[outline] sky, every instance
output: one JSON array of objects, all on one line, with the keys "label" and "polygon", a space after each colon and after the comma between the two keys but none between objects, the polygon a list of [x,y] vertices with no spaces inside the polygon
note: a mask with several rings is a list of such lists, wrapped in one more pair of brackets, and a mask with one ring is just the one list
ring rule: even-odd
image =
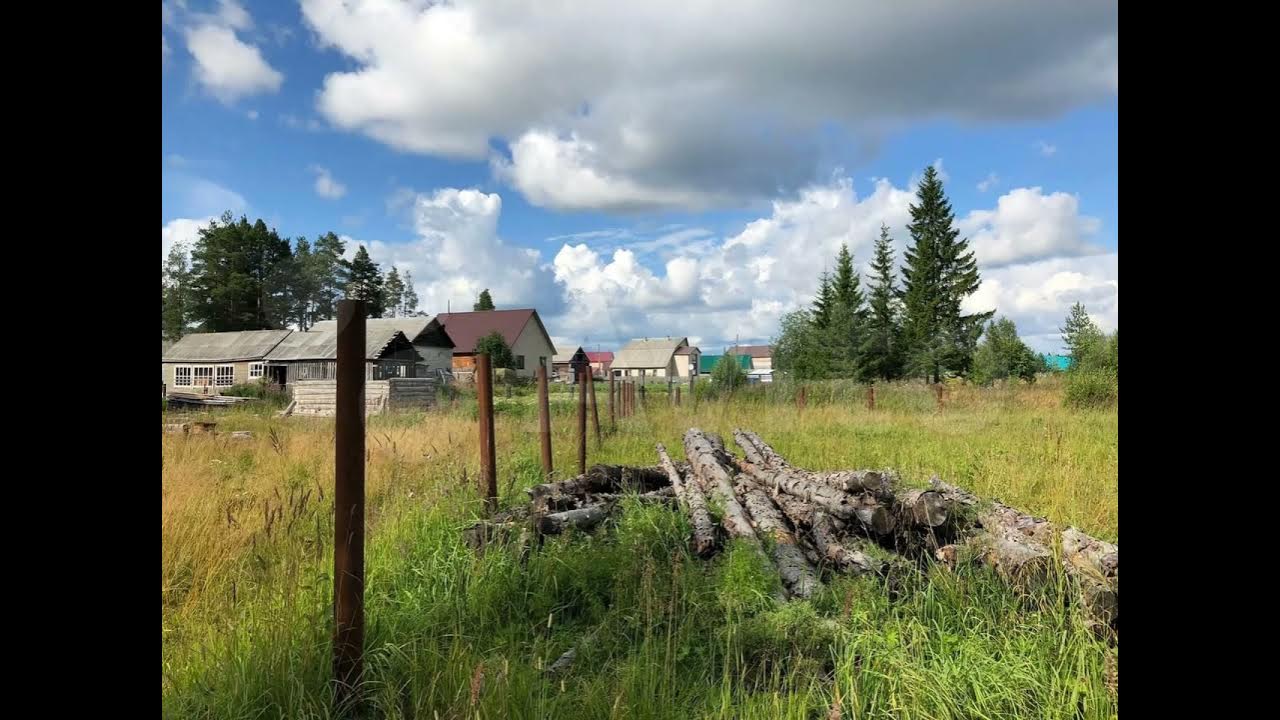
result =
[{"label": "sky", "polygon": [[1115,2],[1015,3],[999,0],[808,3],[696,0],[608,3],[496,0],[303,0],[299,3],[171,0],[162,4],[162,256],[226,211],[263,220],[289,239],[336,232],[384,266],[411,272],[422,311],[467,310],[486,287],[499,308],[536,307],[556,345],[614,349],[636,337],[685,337],[708,353],[775,338],[782,314],[808,306],[843,242],[865,279],[882,222],[901,260],[915,185],[930,164],[939,170],[959,228],[977,257],[983,284],[964,307],[1014,319],[1025,342],[1042,353],[1063,350],[1058,330],[1075,301],[1107,332],[1116,328],[1118,313],[1118,22]]}]

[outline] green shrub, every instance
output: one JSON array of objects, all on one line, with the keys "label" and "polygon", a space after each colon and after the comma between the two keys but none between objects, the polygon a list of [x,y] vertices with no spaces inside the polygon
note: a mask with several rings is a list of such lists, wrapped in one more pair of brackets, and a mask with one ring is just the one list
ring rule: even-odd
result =
[{"label": "green shrub", "polygon": [[1118,386],[1116,372],[1108,370],[1081,370],[1068,373],[1065,385],[1064,406],[1080,408],[1093,408],[1110,407],[1118,402]]}]

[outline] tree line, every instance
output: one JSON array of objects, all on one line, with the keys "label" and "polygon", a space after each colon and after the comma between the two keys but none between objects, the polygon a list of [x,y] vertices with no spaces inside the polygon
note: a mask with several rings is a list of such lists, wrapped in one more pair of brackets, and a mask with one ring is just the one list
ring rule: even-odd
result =
[{"label": "tree line", "polygon": [[305,331],[319,321],[335,318],[337,300],[344,298],[365,300],[368,318],[420,315],[411,274],[393,268],[384,274],[362,244],[350,262],[344,258],[346,243],[331,231],[311,241],[302,236],[290,241],[260,219],[250,223],[245,216],[235,221],[230,211],[200,230],[192,248],[175,244],[162,266],[162,334],[166,340],[174,340],[191,331],[215,332],[295,327]]},{"label": "tree line", "polygon": [[1008,378],[1033,379],[1048,368],[1044,360],[1020,339],[1014,322],[1004,317],[993,321],[994,311],[965,313],[961,306],[980,286],[981,278],[967,239],[960,238],[951,205],[935,168],[927,167],[910,208],[909,241],[900,271],[895,273],[895,259],[887,226],[882,224],[865,292],[847,245],[842,245],[835,260],[835,273],[822,272],[812,306],[784,315],[774,351],[775,366],[802,380],[853,378],[863,382],[916,378],[937,383],[945,376],[965,377],[981,383]]}]

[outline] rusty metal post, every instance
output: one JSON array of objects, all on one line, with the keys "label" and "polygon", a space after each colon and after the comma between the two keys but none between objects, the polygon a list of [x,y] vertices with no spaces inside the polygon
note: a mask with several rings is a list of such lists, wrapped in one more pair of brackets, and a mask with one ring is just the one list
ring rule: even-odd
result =
[{"label": "rusty metal post", "polygon": [[365,457],[365,369],[366,321],[363,301],[341,300],[337,308],[337,335],[335,411],[335,494],[334,608],[333,663],[336,704],[341,708],[360,685],[363,669],[364,613]]},{"label": "rusty metal post", "polygon": [[584,375],[589,389],[589,401],[592,420],[598,449],[602,446],[602,440],[596,395],[594,378],[589,365],[583,368]]},{"label": "rusty metal post", "polygon": [[586,434],[587,399],[586,374],[578,368],[578,382],[579,386],[578,399],[578,471],[580,475],[586,472],[586,449],[587,443]]},{"label": "rusty metal post", "polygon": [[944,389],[942,383],[935,383],[934,387],[936,402],[936,409],[940,412],[944,406],[944,397],[943,399]]},{"label": "rusty metal post", "polygon": [[475,362],[475,376],[478,406],[479,444],[481,467],[479,479],[481,496],[485,498],[486,510],[491,513],[497,510],[497,494],[495,445],[493,411],[493,395],[491,361],[488,353],[478,353]]},{"label": "rusty metal post", "polygon": [[646,386],[642,381],[639,387],[639,395],[640,405],[641,411],[645,409],[646,390]]},{"label": "rusty metal post", "polygon": [[539,430],[542,468],[544,475],[544,479],[549,479],[553,472],[549,408],[548,382],[546,366],[542,366],[537,369],[536,377],[537,381],[537,397],[539,417]]},{"label": "rusty metal post", "polygon": [[681,406],[681,386],[677,385],[675,388],[675,406]]},{"label": "rusty metal post", "polygon": [[608,408],[610,421],[611,433],[616,427],[616,422],[617,416],[615,406],[615,379],[612,370],[608,370],[609,386]]},{"label": "rusty metal post", "polygon": [[867,410],[875,411],[876,393],[874,384],[869,384],[868,386],[866,398]]},{"label": "rusty metal post", "polygon": [[796,402],[797,410],[803,410],[807,404],[806,389],[806,385],[801,385],[798,390],[796,397]]}]

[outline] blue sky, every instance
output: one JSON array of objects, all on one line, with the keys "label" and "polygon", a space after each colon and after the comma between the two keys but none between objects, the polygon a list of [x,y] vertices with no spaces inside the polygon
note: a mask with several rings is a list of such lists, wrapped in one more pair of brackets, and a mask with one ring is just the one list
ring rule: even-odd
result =
[{"label": "blue sky", "polygon": [[556,342],[614,345],[639,336],[686,335],[710,352],[734,340],[767,342],[781,314],[810,302],[818,274],[845,241],[864,264],[881,221],[889,223],[900,253],[912,184],[926,165],[938,164],[960,225],[978,254],[985,284],[970,303],[1014,318],[1024,338],[1042,352],[1061,348],[1055,332],[1071,303],[1081,300],[1104,328],[1115,328],[1118,310],[1116,15],[1114,3],[1084,2],[1065,7],[1031,7],[991,1],[906,3],[916,11],[888,12],[881,3],[853,2],[796,15],[784,2],[730,3],[734,24],[684,3],[657,2],[643,8],[583,7],[577,16],[555,6],[465,0],[449,5],[307,1],[296,3],[164,3],[162,75],[162,250],[192,240],[199,223],[226,210],[263,218],[286,237],[312,237],[331,230],[369,248],[378,261],[412,271],[424,311],[469,305],[480,288],[490,288],[499,307],[537,306]]}]

